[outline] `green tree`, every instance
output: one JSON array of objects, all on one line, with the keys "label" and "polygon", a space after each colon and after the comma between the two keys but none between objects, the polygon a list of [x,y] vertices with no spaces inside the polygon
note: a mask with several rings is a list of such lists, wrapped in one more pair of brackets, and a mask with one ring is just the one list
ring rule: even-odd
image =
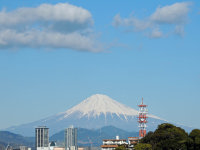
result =
[{"label": "green tree", "polygon": [[144,136],[146,137],[141,140],[142,143],[148,143],[152,145],[154,145],[155,142],[154,137],[153,135],[155,134],[151,131],[149,132],[148,132],[146,136]]},{"label": "green tree", "polygon": [[139,143],[133,148],[136,150],[152,150],[152,145],[150,144]]},{"label": "green tree", "polygon": [[196,150],[200,150],[200,130],[199,129],[195,129],[191,131],[189,135],[189,137],[191,140],[189,144],[189,148],[192,149]]},{"label": "green tree", "polygon": [[114,149],[117,150],[127,150],[125,146],[126,145],[123,145],[119,146],[116,148]]},{"label": "green tree", "polygon": [[155,150],[177,150],[181,149],[183,150],[187,150],[187,147],[188,135],[182,128],[174,126],[174,125],[166,123],[159,125],[155,132],[151,132],[146,135],[141,141],[141,143],[147,143],[152,145],[152,149]]}]

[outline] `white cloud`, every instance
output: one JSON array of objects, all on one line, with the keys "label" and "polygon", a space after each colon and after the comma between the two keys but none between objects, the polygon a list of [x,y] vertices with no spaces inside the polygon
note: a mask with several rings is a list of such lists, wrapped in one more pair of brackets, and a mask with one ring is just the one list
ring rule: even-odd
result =
[{"label": "white cloud", "polygon": [[174,3],[176,4],[169,5],[162,7],[158,7],[155,12],[148,16],[147,19],[137,19],[136,17],[132,16],[131,16],[127,18],[121,18],[121,17],[118,13],[113,19],[113,23],[112,23],[114,27],[119,27],[132,28],[135,30],[128,30],[130,31],[134,31],[147,32],[148,37],[153,38],[159,38],[164,37],[164,33],[162,32],[162,28],[163,24],[168,25],[173,25],[174,27],[174,32],[172,33],[182,36],[184,32],[184,26],[186,23],[187,19],[187,15],[189,11],[189,6],[192,4],[188,2],[181,2],[179,3]]},{"label": "white cloud", "polygon": [[48,22],[66,22],[82,24],[87,24],[92,23],[92,17],[89,11],[80,7],[75,6],[67,3],[59,3],[55,5],[47,4],[42,4],[39,6],[35,8],[20,8],[16,10],[11,12],[7,12],[3,9],[0,13],[0,22],[1,26],[11,26],[27,24],[38,22],[43,22],[41,23]]},{"label": "white cloud", "polygon": [[176,25],[174,32],[176,34],[180,36],[184,36],[184,29],[183,25]]},{"label": "white cloud", "polygon": [[145,20],[140,20],[136,18],[133,16],[132,16],[129,18],[124,18],[126,19],[121,18],[120,14],[118,14],[114,17],[112,25],[116,27],[122,26],[129,27],[134,27],[134,30],[137,31],[143,30],[151,26],[151,23]]},{"label": "white cloud", "polygon": [[159,28],[154,28],[156,29],[153,29],[149,36],[151,38],[159,38],[163,37],[163,33],[161,32]]},{"label": "white cloud", "polygon": [[120,14],[118,14],[114,17],[112,25],[116,27],[118,27],[124,24],[124,23],[121,17],[120,18]]},{"label": "white cloud", "polygon": [[59,3],[55,5],[47,4],[43,4],[35,8],[20,8],[10,12],[3,10],[0,13],[0,48],[8,48],[17,47],[15,48],[24,47],[35,47],[58,48],[66,48],[84,51],[88,51],[95,52],[100,51],[103,49],[101,44],[97,42],[95,38],[95,34],[91,30],[93,23],[92,15],[88,10],[66,3]]},{"label": "white cloud", "polygon": [[100,44],[98,45],[92,38],[92,37],[82,35],[76,32],[73,32],[68,34],[64,34],[57,32],[36,31],[18,32],[14,31],[16,30],[9,30],[9,29],[0,32],[0,47],[2,48],[21,47],[36,47],[34,48],[41,47],[61,48],[70,48],[70,49],[86,51],[98,52],[102,50],[102,48]]},{"label": "white cloud", "polygon": [[154,13],[150,16],[150,18],[153,22],[169,24],[180,24],[185,23],[186,19],[189,9],[189,5],[191,4],[187,2],[183,2],[181,3],[175,3],[175,4],[163,7],[158,7]]}]

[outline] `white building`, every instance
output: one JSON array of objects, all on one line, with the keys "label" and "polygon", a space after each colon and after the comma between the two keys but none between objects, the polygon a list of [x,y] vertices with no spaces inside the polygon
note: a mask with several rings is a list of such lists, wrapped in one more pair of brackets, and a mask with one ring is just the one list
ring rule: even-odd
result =
[{"label": "white building", "polygon": [[128,142],[129,148],[133,148],[135,144],[137,144],[139,141],[139,137],[128,137]]},{"label": "white building", "polygon": [[49,128],[48,128],[45,126],[41,126],[37,128],[35,128],[35,144],[36,150],[49,150]]},{"label": "white building", "polygon": [[116,148],[121,145],[127,145],[128,143],[127,144],[126,139],[119,139],[119,136],[116,136],[116,139],[104,139],[103,141],[103,145],[101,145],[101,149],[104,150],[114,150]]},{"label": "white building", "polygon": [[77,128],[75,128],[72,126],[66,129],[65,130],[65,150],[78,150],[77,139]]},{"label": "white building", "polygon": [[31,148],[26,146],[19,146],[19,149],[22,150],[31,150]]},{"label": "white building", "polygon": [[119,146],[117,145],[101,145],[101,150],[113,150]]},{"label": "white building", "polygon": [[[18,147],[11,150],[31,150],[31,148],[26,146],[18,146],[20,147],[16,146]],[[6,150],[10,150],[8,149],[6,148]]]},{"label": "white building", "polygon": [[55,146],[56,148],[56,143],[57,142],[53,141],[49,143],[49,150],[54,150]]}]

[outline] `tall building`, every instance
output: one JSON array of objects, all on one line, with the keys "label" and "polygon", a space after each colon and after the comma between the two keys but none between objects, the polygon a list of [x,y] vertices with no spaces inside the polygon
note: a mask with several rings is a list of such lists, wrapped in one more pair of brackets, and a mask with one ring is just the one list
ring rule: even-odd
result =
[{"label": "tall building", "polygon": [[65,130],[65,150],[78,150],[77,141],[77,128],[75,128],[72,126],[66,129]]},{"label": "tall building", "polygon": [[36,150],[49,150],[49,128],[48,128],[45,126],[42,126],[35,128],[35,146]]}]

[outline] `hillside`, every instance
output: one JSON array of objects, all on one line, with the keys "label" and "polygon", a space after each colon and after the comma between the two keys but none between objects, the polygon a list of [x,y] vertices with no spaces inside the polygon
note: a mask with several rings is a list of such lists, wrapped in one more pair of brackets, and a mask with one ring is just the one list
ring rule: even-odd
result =
[{"label": "hillside", "polygon": [[34,137],[25,137],[21,135],[12,133],[8,131],[0,131],[0,142],[1,148],[6,147],[9,142],[9,146],[10,145],[14,147],[16,147],[20,145],[26,145],[24,146],[34,147]]},{"label": "hillside", "polygon": [[[81,146],[88,146],[92,144],[92,146],[100,146],[102,144],[102,140],[105,139],[115,139],[116,135],[118,135],[121,137],[119,138],[127,139],[128,137],[137,136],[138,136],[138,133],[136,132],[130,132],[117,128],[113,126],[108,126],[98,129],[93,129],[78,128],[78,145]],[[64,130],[61,131],[57,133],[52,136],[51,136],[50,140],[60,141],[58,142],[64,141]]]},{"label": "hillside", "polygon": [[[92,143],[92,146],[100,146],[102,143],[102,139],[107,139],[111,138],[112,139],[116,137],[117,134],[118,136],[119,134],[120,138],[127,139],[127,137],[133,136],[137,136],[139,134],[136,132],[130,132],[117,128],[113,126],[108,126],[98,129],[92,129],[78,128],[78,145],[81,146],[90,146]],[[17,147],[15,146],[23,145],[31,147],[34,147],[34,137],[25,137],[21,135],[12,133],[7,131],[0,131],[0,149],[4,150],[8,143],[12,146]],[[64,139],[64,130],[61,131],[55,134],[50,137],[50,141],[56,141],[60,143],[63,143]]]}]

